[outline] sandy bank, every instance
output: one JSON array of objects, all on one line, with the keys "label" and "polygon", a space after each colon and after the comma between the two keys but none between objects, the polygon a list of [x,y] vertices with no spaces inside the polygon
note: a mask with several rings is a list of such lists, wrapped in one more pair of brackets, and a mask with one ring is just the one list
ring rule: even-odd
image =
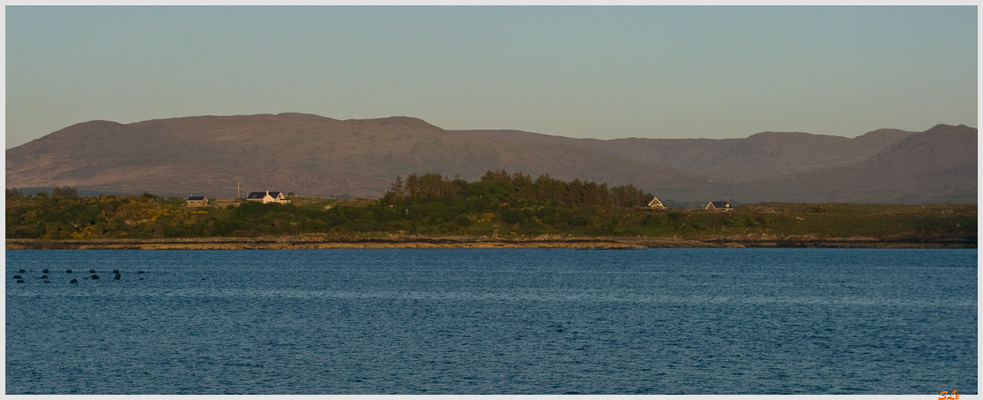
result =
[{"label": "sandy bank", "polygon": [[927,239],[881,240],[869,238],[823,239],[809,237],[799,238],[771,238],[767,239],[727,238],[702,239],[601,237],[593,238],[544,237],[532,238],[446,237],[393,236],[386,238],[269,237],[247,238],[143,239],[42,240],[36,239],[6,239],[6,250],[41,249],[225,249],[295,249],[388,248],[581,248],[604,249],[735,247],[824,248],[977,248],[977,241],[970,239]]}]

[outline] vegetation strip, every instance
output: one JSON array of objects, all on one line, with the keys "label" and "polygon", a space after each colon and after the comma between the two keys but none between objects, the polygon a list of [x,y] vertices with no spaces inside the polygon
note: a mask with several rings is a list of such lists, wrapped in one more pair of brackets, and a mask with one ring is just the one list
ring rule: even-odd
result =
[{"label": "vegetation strip", "polygon": [[584,239],[530,239],[498,240],[487,238],[464,239],[460,238],[406,238],[395,240],[369,238],[349,240],[338,239],[332,240],[278,239],[218,240],[199,239],[181,240],[160,239],[150,240],[59,240],[7,239],[7,250],[58,249],[195,249],[199,250],[216,249],[334,249],[357,248],[363,249],[384,248],[566,248],[612,250],[624,250],[652,248],[749,247],[851,248],[977,248],[976,240],[922,240],[896,241],[865,239],[822,240],[803,238],[787,238],[779,240],[730,240],[722,239],[706,240],[617,238],[604,237]]},{"label": "vegetation strip", "polygon": [[8,188],[6,199],[6,248],[275,248],[510,247],[646,248],[657,247],[977,247],[977,205],[971,204],[916,205],[767,203],[740,205],[727,211],[651,208],[653,196],[628,185],[615,187],[591,182],[562,182],[546,175],[533,179],[528,175],[491,171],[475,183],[434,174],[398,178],[384,198],[345,200],[303,197],[286,204],[233,200],[212,200],[202,207],[188,206],[192,202],[179,198],[164,199],[154,195],[78,197],[74,189],[66,188],[51,194],[30,195]]}]

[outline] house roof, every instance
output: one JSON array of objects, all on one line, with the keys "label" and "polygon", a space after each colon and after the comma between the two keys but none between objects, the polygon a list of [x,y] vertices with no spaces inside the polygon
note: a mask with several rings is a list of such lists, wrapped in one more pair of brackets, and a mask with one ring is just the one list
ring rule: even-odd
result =
[{"label": "house roof", "polygon": [[729,202],[725,201],[711,201],[710,204],[711,204],[716,208],[729,208],[730,206]]},{"label": "house roof", "polygon": [[249,199],[260,199],[264,198],[268,193],[273,199],[280,197],[282,192],[278,191],[265,191],[263,192],[250,192],[246,198]]},{"label": "house roof", "polygon": [[186,200],[191,201],[198,201],[205,200],[205,196],[191,196]]}]

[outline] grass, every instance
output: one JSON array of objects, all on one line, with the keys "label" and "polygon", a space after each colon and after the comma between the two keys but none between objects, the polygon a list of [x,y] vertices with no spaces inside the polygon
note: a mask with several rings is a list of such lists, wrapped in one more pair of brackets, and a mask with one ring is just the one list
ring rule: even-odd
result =
[{"label": "grass", "polygon": [[[501,207],[489,210],[470,210],[462,203],[454,207],[445,204],[427,203],[395,208],[381,205],[380,200],[364,199],[341,200],[317,198],[297,198],[292,205],[263,205],[216,201],[209,207],[187,208],[182,199],[163,199],[152,197],[45,198],[14,198],[7,196],[7,238],[78,239],[196,237],[248,237],[317,234],[329,237],[385,237],[390,235],[447,236],[469,236],[509,238],[532,238],[544,235],[559,237],[586,237],[609,236],[692,239],[793,237],[809,237],[817,239],[864,238],[888,240],[931,240],[944,239],[977,240],[977,204],[918,205],[767,203],[743,205],[729,211],[586,208],[556,209],[557,213],[535,214],[536,206]],[[517,215],[515,210],[528,209],[524,216]]]}]

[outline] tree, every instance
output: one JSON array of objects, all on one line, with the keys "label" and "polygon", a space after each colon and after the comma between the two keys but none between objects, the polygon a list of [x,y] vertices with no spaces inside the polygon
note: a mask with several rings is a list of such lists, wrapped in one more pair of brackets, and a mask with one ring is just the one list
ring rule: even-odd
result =
[{"label": "tree", "polygon": [[59,187],[55,187],[52,193],[52,197],[71,198],[78,198],[78,194],[76,189],[66,186],[63,188]]},{"label": "tree", "polygon": [[552,201],[556,201],[565,204],[568,202],[567,193],[567,184],[560,180],[551,178],[549,174],[544,174],[537,178],[535,182],[537,200],[542,203],[546,203]]},{"label": "tree", "polygon": [[537,190],[534,183],[530,176],[519,173],[515,173],[512,177],[512,185],[518,197],[525,199],[535,199]]},{"label": "tree", "polygon": [[596,182],[591,181],[587,181],[584,185],[582,200],[583,204],[590,206],[596,206],[600,205],[600,191],[599,187]]},{"label": "tree", "polygon": [[408,198],[420,198],[420,180],[416,173],[411,173],[407,178],[405,185],[405,196]]},{"label": "tree", "polygon": [[404,198],[405,196],[404,190],[403,183],[400,176],[397,176],[396,182],[392,184],[389,193],[391,193],[394,198],[398,200]]},{"label": "tree", "polygon": [[584,205],[583,198],[584,184],[577,178],[572,181],[567,185],[568,199],[568,203],[572,205]]},{"label": "tree", "polygon": [[599,187],[599,205],[603,207],[608,208],[612,206],[612,202],[610,190],[607,183],[602,183]]}]

